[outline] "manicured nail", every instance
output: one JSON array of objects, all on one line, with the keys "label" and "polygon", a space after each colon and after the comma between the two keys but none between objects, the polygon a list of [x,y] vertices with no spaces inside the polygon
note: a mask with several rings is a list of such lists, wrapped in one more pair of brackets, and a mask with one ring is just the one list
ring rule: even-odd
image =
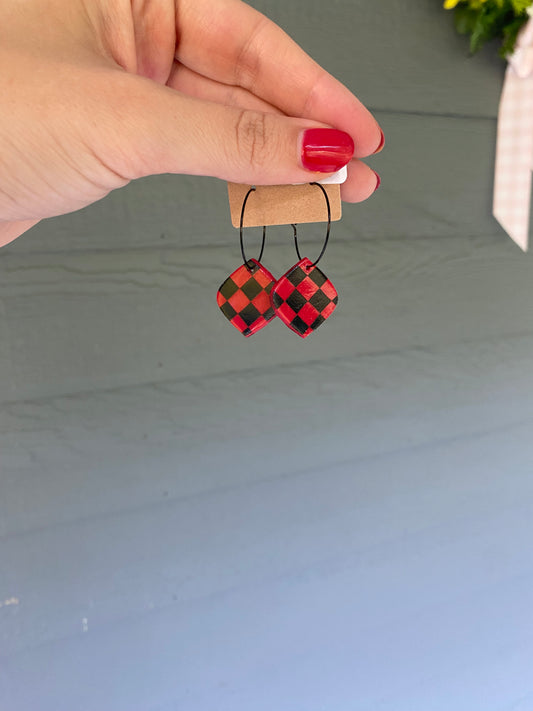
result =
[{"label": "manicured nail", "polygon": [[376,185],[374,189],[374,192],[376,192],[380,186],[381,182],[381,178],[380,178],[379,174],[374,171],[377,179]]},{"label": "manicured nail", "polygon": [[376,154],[383,150],[385,143],[385,137],[383,132],[380,128],[381,135],[381,139],[380,142],[378,146],[374,152],[374,154]]},{"label": "manicured nail", "polygon": [[354,152],[354,142],[350,135],[337,129],[323,128],[306,129],[302,135],[301,163],[306,169],[316,172],[335,172],[350,162]]}]

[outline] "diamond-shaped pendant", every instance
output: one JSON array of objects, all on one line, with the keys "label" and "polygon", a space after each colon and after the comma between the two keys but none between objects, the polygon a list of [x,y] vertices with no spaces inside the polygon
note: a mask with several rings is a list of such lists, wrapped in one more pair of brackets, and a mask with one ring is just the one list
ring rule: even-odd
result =
[{"label": "diamond-shaped pendant", "polygon": [[332,313],[338,304],[338,295],[334,286],[320,269],[307,258],[302,259],[277,281],[271,293],[271,298],[275,313],[288,327],[300,336],[305,338],[315,331]]},{"label": "diamond-shaped pendant", "polygon": [[249,337],[264,327],[275,317],[270,298],[270,293],[275,283],[275,277],[255,259],[250,259],[233,272],[224,282],[219,289],[217,295],[217,302],[221,310],[226,317],[244,336]]}]

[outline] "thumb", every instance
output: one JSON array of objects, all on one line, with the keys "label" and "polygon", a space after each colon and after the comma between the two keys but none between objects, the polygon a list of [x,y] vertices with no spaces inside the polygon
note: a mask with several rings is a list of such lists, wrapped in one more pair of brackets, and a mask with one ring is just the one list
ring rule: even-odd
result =
[{"label": "thumb", "polygon": [[123,115],[126,107],[130,120],[120,122],[119,140],[123,151],[134,161],[136,177],[162,173],[180,173],[211,176],[234,182],[261,184],[301,183],[337,171],[351,160],[354,152],[354,142],[347,133],[304,119],[298,119],[272,113],[265,113],[199,100],[139,77],[130,77],[133,81],[133,88],[123,102],[119,102],[119,113]]}]

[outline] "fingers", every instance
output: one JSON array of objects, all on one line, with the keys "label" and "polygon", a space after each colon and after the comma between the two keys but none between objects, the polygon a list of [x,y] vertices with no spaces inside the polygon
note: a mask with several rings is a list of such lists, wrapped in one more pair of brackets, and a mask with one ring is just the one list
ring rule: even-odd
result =
[{"label": "fingers", "polygon": [[39,222],[36,218],[31,220],[7,222],[0,221],[0,247],[7,245]]},{"label": "fingers", "polygon": [[[197,74],[179,63],[175,62],[167,85],[189,96],[226,105],[280,115],[281,113],[278,109],[263,101],[251,93],[239,87],[225,85]],[[364,200],[374,193],[378,186],[379,180],[373,170],[358,160],[354,159],[348,165],[348,179],[341,189],[342,199],[347,202],[359,202]]]},{"label": "fingers", "polygon": [[102,110],[108,113],[98,123],[99,127],[92,137],[99,143],[98,153],[109,162],[112,170],[129,178],[156,173],[182,173],[212,176],[231,181],[264,184],[301,183],[318,179],[348,163],[353,156],[353,143],[348,135],[311,121],[199,100],[143,78],[116,71],[112,83],[107,76],[106,83],[111,105],[107,101]]},{"label": "fingers", "polygon": [[280,110],[241,87],[223,84],[196,73],[178,62],[175,62],[167,82],[167,86],[189,96],[203,100],[241,108],[271,113],[282,114]]},{"label": "fingers", "polygon": [[348,167],[348,179],[341,187],[341,197],[343,201],[353,203],[360,202],[367,199],[376,191],[380,184],[380,177],[370,167],[358,160],[352,160]]},{"label": "fingers", "polygon": [[179,39],[177,55],[178,60],[197,73],[219,82],[240,86],[290,116],[307,118],[333,126],[349,133],[354,139],[356,157],[363,157],[372,154],[383,140],[380,128],[371,114],[353,95],[350,91],[313,61],[282,29],[252,8],[239,0],[218,0],[215,6],[210,0],[183,0],[178,7],[178,24],[188,29]]}]

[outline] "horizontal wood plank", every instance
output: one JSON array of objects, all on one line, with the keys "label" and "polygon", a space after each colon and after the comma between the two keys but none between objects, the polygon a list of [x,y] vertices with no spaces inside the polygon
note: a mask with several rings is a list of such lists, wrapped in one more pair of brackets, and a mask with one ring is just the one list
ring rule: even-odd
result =
[{"label": "horizontal wood plank", "polygon": [[[502,238],[408,239],[364,241],[342,232],[332,240],[322,265],[341,295],[335,316],[304,342],[277,320],[251,339],[245,339],[224,319],[215,302],[216,289],[240,261],[238,248],[144,250],[52,255],[4,254],[0,262],[1,339],[8,347],[8,377],[0,381],[1,400],[14,401],[152,382],[156,382],[380,352],[489,338],[502,339],[533,330],[531,299],[533,260]],[[264,262],[274,273],[281,274],[295,261],[294,246],[269,245]],[[302,247],[312,256],[319,248],[319,240],[302,234]]]},{"label": "horizontal wood plank", "polygon": [[[26,458],[3,469],[9,499],[1,498],[1,520],[9,523],[0,541],[0,600],[11,602],[0,609],[3,634],[0,668],[9,671],[0,700],[45,698],[44,710],[78,692],[80,711],[96,708],[103,688],[88,681],[104,669],[110,644],[125,673],[152,652],[145,633],[177,663],[176,674],[160,677],[155,664],[150,675],[114,687],[116,708],[127,708],[130,693],[160,693],[183,699],[185,686],[196,700],[227,692],[204,687],[194,669],[216,662],[232,637],[236,656],[250,643],[245,629],[252,623],[256,645],[246,660],[228,662],[241,677],[255,676],[250,688],[230,674],[233,687],[245,695],[257,689],[267,658],[271,704],[282,697],[281,683],[304,697],[304,675],[281,681],[289,658],[296,654],[308,671],[334,658],[354,655],[362,639],[370,656],[367,669],[376,671],[379,654],[398,664],[407,639],[412,640],[403,675],[392,675],[384,709],[398,709],[398,692],[410,700],[424,674],[436,675],[443,690],[451,686],[478,699],[483,687],[461,676],[459,667],[474,657],[476,674],[501,661],[502,650],[513,648],[518,661],[530,654],[529,593],[531,578],[529,545],[533,495],[531,475],[531,378],[533,339],[525,336],[502,343],[473,343],[270,372],[182,384],[55,399],[9,410],[1,432]],[[375,679],[360,680],[361,709],[368,708],[384,692]],[[494,610],[504,604],[509,611],[492,636]],[[320,700],[333,683],[332,669],[314,692]],[[522,690],[530,676],[517,673],[510,678]],[[311,620],[328,619],[314,634],[308,632]],[[165,630],[172,630],[177,657],[171,653]],[[288,645],[281,657],[273,652],[282,639]],[[65,681],[56,687],[42,669]],[[497,685],[498,694],[510,693],[506,685]]]},{"label": "horizontal wood plank", "polygon": [[273,365],[205,377],[50,398],[4,405],[0,415],[0,442],[2,485],[0,500],[0,536],[6,538],[92,519],[111,520],[112,516],[224,492],[316,468],[321,469],[349,462],[363,465],[374,458],[427,448],[522,426],[531,419],[531,378],[533,339],[531,335],[401,350],[281,366]]}]

